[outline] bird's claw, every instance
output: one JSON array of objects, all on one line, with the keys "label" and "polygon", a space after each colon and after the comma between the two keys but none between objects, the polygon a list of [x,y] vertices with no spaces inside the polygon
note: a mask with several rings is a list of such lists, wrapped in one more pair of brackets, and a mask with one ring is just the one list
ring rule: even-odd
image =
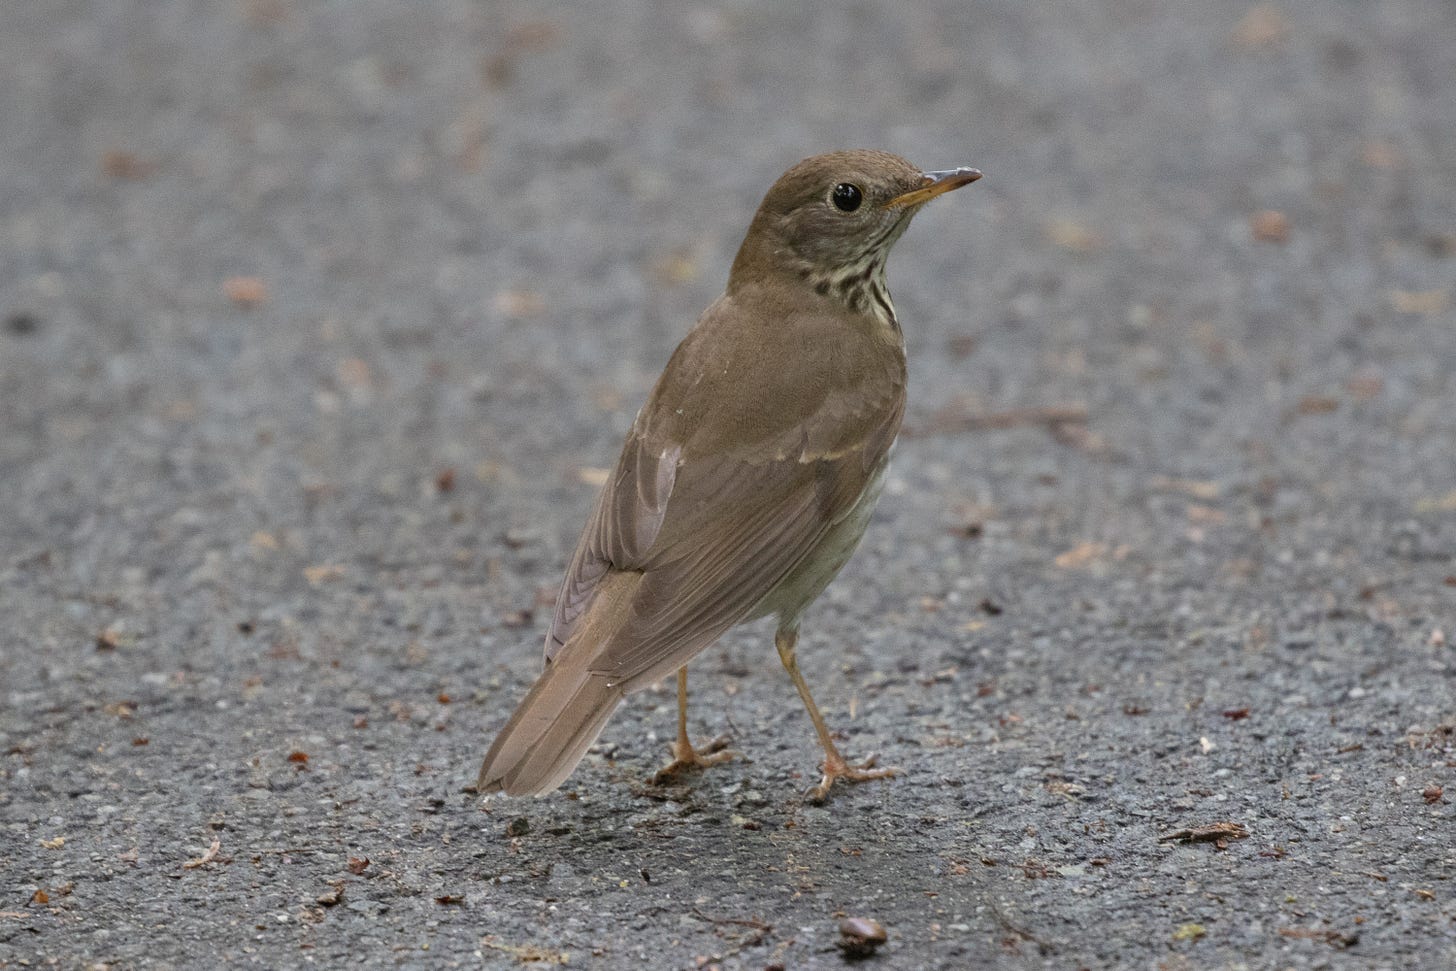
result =
[{"label": "bird's claw", "polygon": [[823,774],[822,781],[807,792],[806,797],[809,802],[816,805],[825,802],[835,781],[841,779],[847,782],[857,782],[891,778],[904,773],[897,767],[874,768],[878,758],[876,754],[870,755],[857,765],[851,765],[836,753],[825,760],[822,766]]},{"label": "bird's claw", "polygon": [[679,740],[672,745],[673,761],[655,773],[650,782],[654,785],[662,785],[674,780],[685,773],[699,771],[707,767],[741,757],[741,753],[728,748],[730,741],[729,736],[722,735],[696,748],[684,739]]}]

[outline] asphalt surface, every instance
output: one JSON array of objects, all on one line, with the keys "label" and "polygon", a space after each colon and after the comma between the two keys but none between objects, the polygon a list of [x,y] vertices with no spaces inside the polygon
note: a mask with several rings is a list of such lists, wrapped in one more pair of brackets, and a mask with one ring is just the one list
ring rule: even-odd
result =
[{"label": "asphalt surface", "polygon": [[[873,4],[384,2],[28,2],[0,9],[0,967],[374,967],[839,968],[842,916],[879,920],[889,939],[863,967],[1450,968],[1456,953],[1456,15],[1448,0]],[[805,155],[848,145],[892,149],[928,167],[977,165],[987,178],[929,208],[898,246],[889,270],[910,352],[912,405],[885,497],[860,553],[807,619],[799,655],[850,755],[876,751],[906,776],[842,790],[822,809],[803,804],[818,750],[763,626],[737,630],[693,666],[695,735],[729,731],[748,757],[666,791],[646,786],[673,728],[670,690],[632,699],[560,794],[481,807],[466,791],[485,748],[536,671],[549,600],[601,473],[672,345],[719,289],[752,209],[778,172]]]}]

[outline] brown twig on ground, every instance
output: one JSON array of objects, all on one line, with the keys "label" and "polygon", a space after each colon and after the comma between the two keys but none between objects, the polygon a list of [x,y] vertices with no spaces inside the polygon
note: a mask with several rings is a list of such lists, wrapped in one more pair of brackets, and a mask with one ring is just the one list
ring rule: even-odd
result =
[{"label": "brown twig on ground", "polygon": [[746,927],[764,933],[772,932],[772,925],[757,919],[745,918],[726,918],[714,917],[706,914],[695,907],[690,911],[693,916],[707,923],[718,925],[734,925]]},{"label": "brown twig on ground", "polygon": [[772,925],[757,919],[731,918],[712,917],[694,906],[689,913],[698,919],[715,926],[730,925],[748,928],[752,933],[742,940],[735,942],[729,950],[714,957],[719,960],[733,956],[749,948],[760,946],[774,930]]},{"label": "brown twig on ground", "polygon": [[208,848],[200,858],[188,860],[182,864],[183,868],[188,870],[198,868],[206,865],[217,859],[220,848],[220,838],[214,838]]}]

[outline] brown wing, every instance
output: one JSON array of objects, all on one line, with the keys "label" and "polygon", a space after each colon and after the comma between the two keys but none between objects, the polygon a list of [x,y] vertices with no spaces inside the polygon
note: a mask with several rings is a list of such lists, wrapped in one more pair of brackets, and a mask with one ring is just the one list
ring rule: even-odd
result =
[{"label": "brown wing", "polygon": [[659,449],[655,454],[647,448],[635,424],[611,477],[603,488],[569,565],[557,599],[552,625],[547,637],[545,655],[548,662],[553,660],[593,601],[599,585],[609,570],[639,569],[646,551],[651,548],[665,517],[668,499],[674,489],[680,448]]},{"label": "brown wing", "polygon": [[904,361],[898,343],[832,318],[781,308],[749,315],[727,297],[714,305],[679,347],[638,418],[568,568],[547,642],[547,660],[554,658],[593,603],[603,577],[612,571],[640,571],[625,624],[607,642],[582,646],[594,652],[590,669],[629,689],[667,675],[751,613],[756,605],[818,545],[826,530],[851,510],[893,441],[903,411]]}]

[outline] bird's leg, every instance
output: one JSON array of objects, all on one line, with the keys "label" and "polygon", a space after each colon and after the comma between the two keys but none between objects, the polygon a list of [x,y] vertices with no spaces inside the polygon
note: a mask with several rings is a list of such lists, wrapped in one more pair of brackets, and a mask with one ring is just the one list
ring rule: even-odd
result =
[{"label": "bird's leg", "polygon": [[653,778],[653,784],[663,784],[675,778],[684,772],[707,767],[738,757],[739,753],[727,748],[729,741],[728,736],[720,736],[707,743],[700,749],[694,747],[689,737],[687,727],[687,669],[684,665],[677,673],[678,700],[677,738],[672,747],[673,761],[656,773]]},{"label": "bird's leg", "polygon": [[808,792],[809,801],[816,803],[824,802],[836,778],[854,782],[893,777],[901,773],[900,769],[893,767],[873,768],[877,756],[871,755],[858,765],[850,765],[839,752],[832,739],[822,716],[798,667],[796,656],[797,632],[780,630],[775,635],[776,647],[782,662],[789,674],[812,720],[825,754],[822,781]]}]

